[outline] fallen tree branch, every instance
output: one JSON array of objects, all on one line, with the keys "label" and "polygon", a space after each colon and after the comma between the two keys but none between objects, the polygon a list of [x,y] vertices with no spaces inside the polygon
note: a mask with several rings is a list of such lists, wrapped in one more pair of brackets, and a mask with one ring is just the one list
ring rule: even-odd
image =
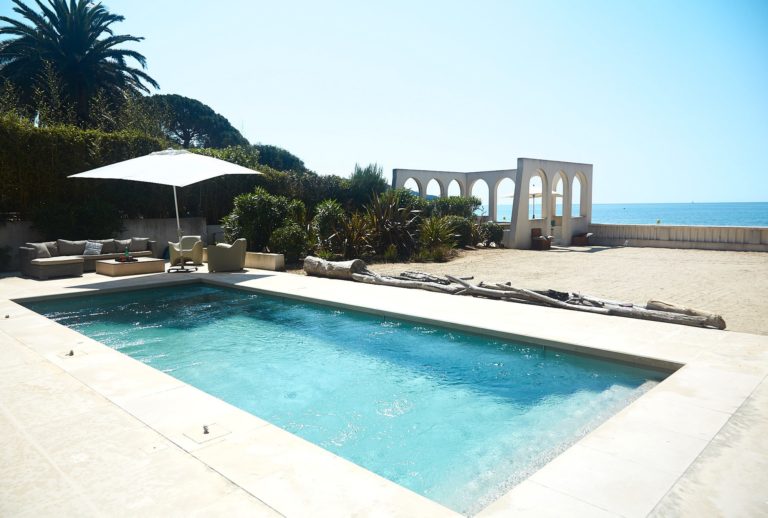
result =
[{"label": "fallen tree branch", "polygon": [[488,284],[481,282],[476,286],[466,281],[473,277],[462,278],[447,275],[443,277],[421,272],[407,271],[398,276],[383,276],[368,269],[362,259],[342,262],[332,262],[309,256],[304,260],[304,268],[307,274],[340,279],[346,279],[365,283],[412,289],[419,289],[453,295],[466,295],[513,302],[539,305],[605,315],[611,315],[692,326],[725,329],[726,325],[724,320],[721,316],[664,302],[650,300],[645,307],[631,303],[605,299],[583,294],[550,290],[530,290],[511,286],[511,282]]}]

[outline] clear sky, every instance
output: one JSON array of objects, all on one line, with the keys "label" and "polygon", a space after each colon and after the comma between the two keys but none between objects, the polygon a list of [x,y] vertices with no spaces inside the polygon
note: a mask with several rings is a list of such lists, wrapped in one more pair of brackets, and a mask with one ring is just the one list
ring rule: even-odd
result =
[{"label": "clear sky", "polygon": [[[379,162],[389,177],[393,167],[468,171],[515,168],[517,156],[594,163],[594,203],[745,201],[768,201],[768,0],[724,0],[484,1],[288,2],[165,0],[108,0],[104,5],[127,19],[114,30],[147,38],[135,47],[148,58],[148,71],[161,85],[160,93],[175,93],[200,100],[229,119],[253,143],[273,144],[290,150],[316,172],[348,175],[356,163]],[[0,0],[0,14],[10,13],[10,0]]]}]

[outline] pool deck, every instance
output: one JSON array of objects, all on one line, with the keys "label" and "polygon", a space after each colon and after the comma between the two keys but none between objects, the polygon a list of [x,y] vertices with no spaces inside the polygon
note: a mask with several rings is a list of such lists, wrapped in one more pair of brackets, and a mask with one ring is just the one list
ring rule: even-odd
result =
[{"label": "pool deck", "polygon": [[768,516],[768,336],[702,329],[517,304],[255,270],[239,273],[207,274],[204,269],[194,274],[153,274],[114,279],[91,273],[81,277],[40,281],[16,277],[0,277],[0,427],[5,432],[0,440],[0,516],[288,516],[458,516],[449,510],[253,416],[22,307],[14,300],[173,284],[208,282],[439,324],[582,351],[676,371],[672,375],[483,510],[476,516]]}]

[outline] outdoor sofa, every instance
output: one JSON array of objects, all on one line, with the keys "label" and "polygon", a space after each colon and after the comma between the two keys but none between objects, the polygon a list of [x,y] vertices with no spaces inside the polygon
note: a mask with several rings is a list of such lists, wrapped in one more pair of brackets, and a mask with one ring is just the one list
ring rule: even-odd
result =
[{"label": "outdoor sofa", "polygon": [[147,238],[131,238],[122,240],[114,239],[72,241],[62,239],[38,243],[28,243],[24,246],[19,247],[20,270],[23,275],[40,279],[65,276],[80,276],[85,272],[95,271],[95,264],[97,260],[113,259],[125,254],[126,247],[132,257],[157,257],[157,243]]}]

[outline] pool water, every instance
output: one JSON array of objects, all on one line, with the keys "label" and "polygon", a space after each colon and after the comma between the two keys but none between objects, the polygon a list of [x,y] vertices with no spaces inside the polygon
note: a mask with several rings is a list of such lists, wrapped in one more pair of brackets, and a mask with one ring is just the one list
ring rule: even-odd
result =
[{"label": "pool water", "polygon": [[464,333],[448,329],[287,300],[244,291],[196,285],[27,303],[27,307],[279,426],[395,482],[459,512],[471,514],[490,503],[666,376],[659,372],[539,346]]}]

